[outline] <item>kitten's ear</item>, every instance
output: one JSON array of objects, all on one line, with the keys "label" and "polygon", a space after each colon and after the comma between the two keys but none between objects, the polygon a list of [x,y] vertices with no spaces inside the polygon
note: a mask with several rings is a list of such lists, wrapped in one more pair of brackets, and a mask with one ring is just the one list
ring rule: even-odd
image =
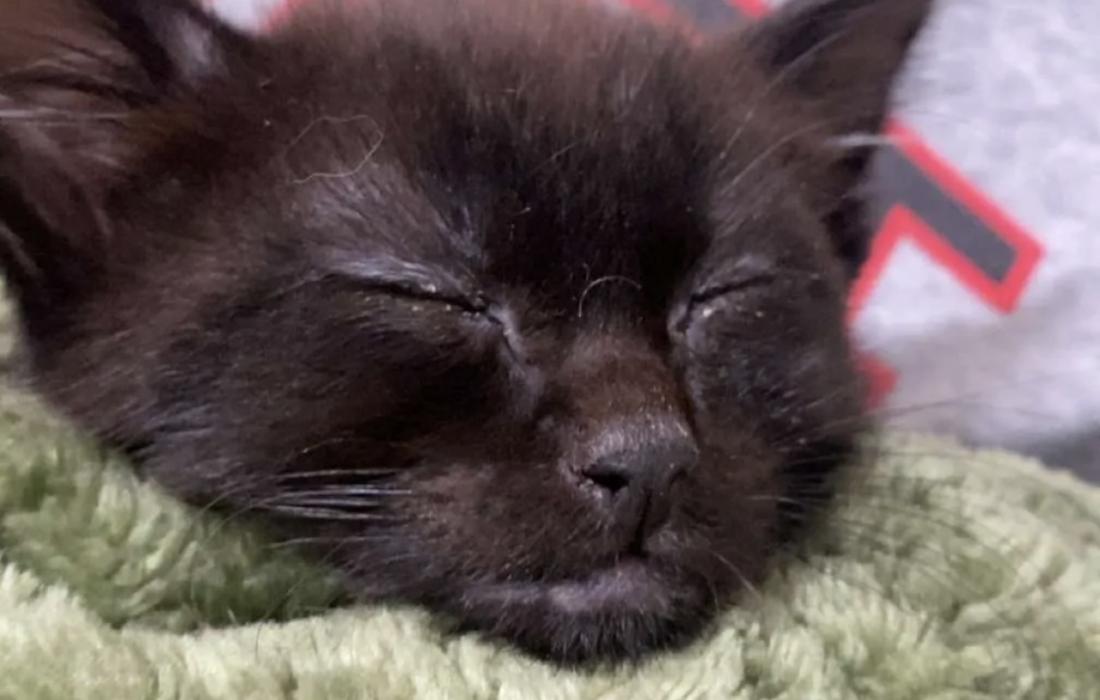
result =
[{"label": "kitten's ear", "polygon": [[112,190],[133,175],[135,166],[170,126],[173,117],[162,108],[169,99],[181,104],[198,93],[204,80],[225,68],[241,39],[225,26],[186,0],[53,0],[32,7],[17,0],[0,0],[5,16],[0,21],[0,40],[8,49],[0,52],[0,264],[23,304],[42,303],[81,284],[107,253],[110,233],[103,205]]},{"label": "kitten's ear", "polygon": [[915,40],[930,14],[933,0],[793,0],[748,30],[742,38],[749,51],[775,78],[777,87],[813,101],[831,122],[829,128],[838,137],[856,134],[876,134],[885,119],[894,84]]},{"label": "kitten's ear", "polygon": [[838,250],[854,271],[863,260],[871,233],[862,218],[858,188],[865,182],[876,139],[889,115],[895,82],[932,8],[934,0],[793,0],[734,39],[738,51],[764,68],[768,91],[787,97],[803,113],[800,118],[810,126],[806,132],[833,160],[811,186],[826,204],[825,218],[834,232]]}]

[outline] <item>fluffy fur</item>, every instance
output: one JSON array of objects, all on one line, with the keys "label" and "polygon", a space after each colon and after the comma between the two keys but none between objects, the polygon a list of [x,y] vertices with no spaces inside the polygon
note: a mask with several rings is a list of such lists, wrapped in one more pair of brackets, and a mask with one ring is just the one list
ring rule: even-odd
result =
[{"label": "fluffy fur", "polygon": [[877,131],[887,108],[890,85],[929,7],[921,0],[834,0],[796,3],[755,28],[699,49],[677,34],[585,4],[432,0],[318,4],[268,39],[245,38],[180,0],[83,0],[68,10],[67,30],[0,77],[0,257],[19,304],[36,389],[83,426],[134,456],[143,472],[194,504],[263,513],[284,535],[334,561],[365,598],[420,603],[535,653],[565,661],[631,657],[690,640],[753,580],[852,450],[862,425],[860,393],[844,331],[845,290],[867,240],[858,195],[869,151],[847,136]]}]

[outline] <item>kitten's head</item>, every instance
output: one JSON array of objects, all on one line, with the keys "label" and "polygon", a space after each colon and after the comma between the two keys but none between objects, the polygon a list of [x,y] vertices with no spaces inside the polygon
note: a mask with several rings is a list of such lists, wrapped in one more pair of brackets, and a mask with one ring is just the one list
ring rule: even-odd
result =
[{"label": "kitten's head", "polygon": [[133,453],[146,473],[187,500],[264,514],[280,531],[334,560],[364,597],[421,603],[536,653],[565,661],[630,657],[689,640],[753,579],[852,448],[860,426],[860,391],[844,333],[845,292],[868,238],[858,195],[870,153],[848,136],[873,134],[881,127],[893,78],[928,8],[925,0],[836,0],[796,3],[757,26],[706,46],[596,7],[530,0],[393,0],[309,9],[271,38],[246,38],[179,0],[81,0],[37,56],[0,76],[0,257],[22,315],[33,376],[42,393],[103,439]]}]

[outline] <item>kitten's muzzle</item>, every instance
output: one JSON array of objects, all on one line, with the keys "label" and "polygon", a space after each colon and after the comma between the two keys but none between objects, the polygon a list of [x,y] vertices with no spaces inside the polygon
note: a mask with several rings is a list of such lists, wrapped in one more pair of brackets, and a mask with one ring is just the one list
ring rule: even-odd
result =
[{"label": "kitten's muzzle", "polygon": [[627,446],[607,451],[580,469],[579,486],[597,499],[613,529],[629,537],[628,551],[633,554],[645,554],[645,542],[667,522],[672,511],[675,497],[675,487],[680,478],[696,464],[699,454],[693,441],[685,434],[677,433],[670,435],[652,435],[644,437]]},{"label": "kitten's muzzle", "polygon": [[568,396],[567,429],[561,432],[562,462],[567,476],[584,500],[594,503],[595,515],[600,519],[612,557],[646,555],[646,542],[669,520],[675,509],[676,483],[699,461],[699,450],[680,395],[676,376],[663,357],[649,348],[644,338],[628,333],[606,333],[571,349],[554,383],[560,396]]}]

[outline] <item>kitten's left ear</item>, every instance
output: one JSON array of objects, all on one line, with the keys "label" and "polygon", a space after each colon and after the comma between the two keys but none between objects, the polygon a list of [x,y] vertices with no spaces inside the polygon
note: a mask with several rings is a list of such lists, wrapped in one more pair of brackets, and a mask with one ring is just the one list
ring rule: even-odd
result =
[{"label": "kitten's left ear", "polygon": [[115,189],[133,182],[143,160],[189,114],[202,111],[203,85],[227,71],[241,51],[245,41],[190,0],[42,0],[42,17],[36,17],[7,1],[0,26],[0,40],[7,50],[0,53],[0,268],[29,320],[56,315],[61,302],[79,296],[94,271],[112,252],[106,205]]},{"label": "kitten's left ear", "polygon": [[858,188],[865,181],[875,141],[889,115],[894,85],[916,39],[931,12],[934,0],[792,0],[771,15],[734,37],[730,46],[739,60],[754,61],[764,70],[768,93],[787,100],[788,111],[797,111],[808,138],[831,162],[808,183],[826,205],[824,215],[835,237],[837,249],[854,271],[862,261],[871,233],[863,221]]}]

